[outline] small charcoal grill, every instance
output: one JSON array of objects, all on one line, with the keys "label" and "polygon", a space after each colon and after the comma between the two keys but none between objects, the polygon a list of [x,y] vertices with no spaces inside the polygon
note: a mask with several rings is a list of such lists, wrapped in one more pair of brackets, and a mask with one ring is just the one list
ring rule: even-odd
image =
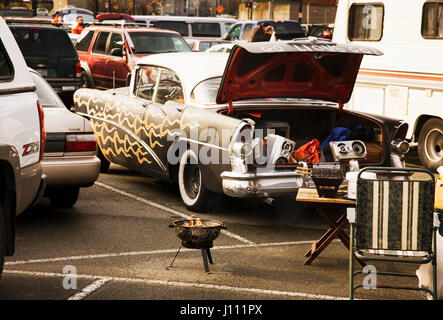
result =
[{"label": "small charcoal grill", "polygon": [[175,228],[175,235],[181,240],[181,244],[173,260],[168,268],[171,268],[176,258],[182,247],[193,249],[200,249],[202,254],[205,272],[209,273],[209,267],[208,262],[213,265],[213,262],[210,250],[213,246],[213,241],[219,236],[221,229],[228,229],[223,223],[212,220],[201,220],[197,218],[195,220],[192,216],[190,220],[180,220],[172,222],[169,226],[169,228]]}]

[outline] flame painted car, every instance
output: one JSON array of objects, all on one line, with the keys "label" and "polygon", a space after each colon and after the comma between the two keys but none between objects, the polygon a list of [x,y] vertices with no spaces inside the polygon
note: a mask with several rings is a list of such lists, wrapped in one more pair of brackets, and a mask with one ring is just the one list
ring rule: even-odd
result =
[{"label": "flame painted car", "polygon": [[[350,98],[359,66],[364,54],[381,55],[380,51],[366,47],[343,45],[315,39],[304,39],[291,41],[246,43],[234,46],[230,54],[192,53],[169,53],[141,58],[132,74],[130,86],[113,90],[79,89],[75,95],[75,111],[91,120],[95,131],[104,164],[111,162],[148,174],[178,182],[181,198],[189,210],[201,210],[212,191],[236,197],[277,197],[295,194],[302,185],[303,178],[287,160],[292,149],[316,138],[322,142],[336,127],[352,128],[360,126],[373,134],[366,140],[367,156],[361,165],[402,165],[401,152],[392,141],[402,141],[407,128],[401,121],[343,110],[343,106]],[[268,163],[246,160],[249,155],[258,153],[265,145]],[[263,137],[257,135],[258,129],[274,130],[275,134]],[[273,141],[284,142],[270,147],[271,136]],[[206,161],[202,157],[216,159],[220,161]]]}]

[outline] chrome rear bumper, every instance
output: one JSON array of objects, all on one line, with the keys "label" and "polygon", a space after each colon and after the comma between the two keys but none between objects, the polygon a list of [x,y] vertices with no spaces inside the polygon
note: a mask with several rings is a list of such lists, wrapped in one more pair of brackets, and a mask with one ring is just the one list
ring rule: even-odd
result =
[{"label": "chrome rear bumper", "polygon": [[242,198],[249,197],[264,197],[283,196],[296,195],[299,188],[303,187],[304,180],[303,175],[292,171],[276,171],[252,173],[241,173],[226,171],[221,174],[223,189],[224,193],[229,196]]}]

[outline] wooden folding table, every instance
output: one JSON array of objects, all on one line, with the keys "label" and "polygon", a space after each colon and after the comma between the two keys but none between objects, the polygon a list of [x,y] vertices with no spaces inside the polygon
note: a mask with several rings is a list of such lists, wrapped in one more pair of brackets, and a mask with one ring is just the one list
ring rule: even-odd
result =
[{"label": "wooden folding table", "polygon": [[[298,192],[296,200],[305,204],[305,206],[313,207],[322,219],[329,225],[329,229],[323,234],[321,238],[313,243],[311,249],[304,256],[308,258],[304,264],[309,265],[337,236],[349,251],[350,243],[349,235],[344,232],[344,228],[349,225],[346,215],[346,208],[351,207],[355,207],[355,200],[346,199],[344,195],[348,194],[343,190],[339,190],[336,196],[332,198],[322,197],[319,196],[316,188],[300,188]],[[345,212],[336,221],[337,212],[341,210]],[[358,262],[363,266],[365,265],[363,261]]]}]

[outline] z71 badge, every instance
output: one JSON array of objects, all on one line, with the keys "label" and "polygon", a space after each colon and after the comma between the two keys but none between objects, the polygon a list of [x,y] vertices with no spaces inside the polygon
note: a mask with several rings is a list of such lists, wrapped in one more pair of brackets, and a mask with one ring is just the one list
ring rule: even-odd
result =
[{"label": "z71 badge", "polygon": [[22,156],[26,156],[33,153],[38,153],[39,151],[39,143],[38,141],[23,145],[23,151]]}]

